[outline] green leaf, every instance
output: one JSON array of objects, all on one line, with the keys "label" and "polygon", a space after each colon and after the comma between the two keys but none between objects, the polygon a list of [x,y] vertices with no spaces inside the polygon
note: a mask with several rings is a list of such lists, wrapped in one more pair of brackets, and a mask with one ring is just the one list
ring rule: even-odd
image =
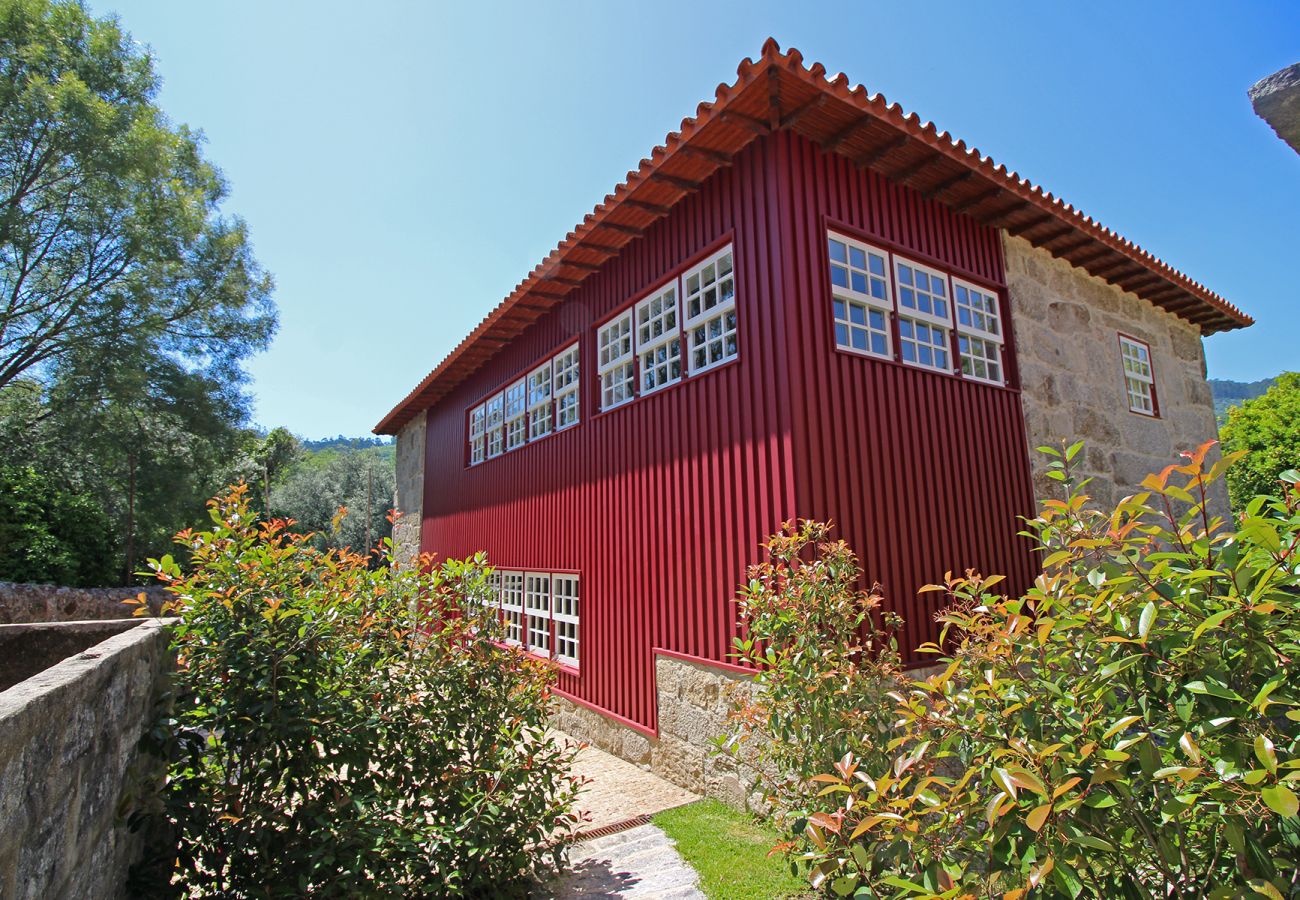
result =
[{"label": "green leaf", "polygon": [[1295,818],[1300,810],[1300,798],[1289,788],[1280,784],[1264,788],[1261,792],[1261,798],[1270,809],[1285,818]]},{"label": "green leaf", "polygon": [[1226,686],[1214,682],[1194,681],[1185,685],[1186,690],[1194,694],[1215,696],[1224,699],[1245,701],[1240,695]]},{"label": "green leaf", "polygon": [[1251,879],[1247,882],[1248,886],[1256,893],[1267,897],[1271,900],[1284,900],[1284,898],[1275,886],[1262,879],[1257,878]]},{"label": "green leaf", "polygon": [[1208,630],[1219,626],[1236,611],[1232,609],[1228,609],[1216,613],[1206,618],[1193,632],[1192,641],[1194,643]]},{"label": "green leaf", "polygon": [[881,879],[882,883],[924,894],[929,895],[933,892],[922,885],[908,880],[899,876],[895,876],[891,875]]},{"label": "green leaf", "polygon": [[1154,602],[1148,602],[1143,609],[1140,616],[1139,625],[1139,637],[1145,641],[1156,618],[1157,612],[1157,608]]},{"label": "green leaf", "polygon": [[1134,654],[1111,663],[1102,668],[1099,673],[1099,677],[1103,679],[1109,678],[1131,667],[1138,662],[1143,659],[1144,654]]},{"label": "green leaf", "polygon": [[1258,735],[1254,742],[1254,751],[1256,756],[1270,773],[1275,773],[1277,769],[1278,763],[1273,743],[1266,735]]}]

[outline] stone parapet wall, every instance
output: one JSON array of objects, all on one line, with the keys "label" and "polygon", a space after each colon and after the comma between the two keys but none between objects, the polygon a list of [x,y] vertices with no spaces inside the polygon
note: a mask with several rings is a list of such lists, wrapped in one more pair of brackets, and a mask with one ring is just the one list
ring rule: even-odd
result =
[{"label": "stone parapet wall", "polygon": [[161,787],[163,772],[158,762],[140,753],[139,740],[156,718],[174,660],[169,651],[166,620],[146,620],[0,693],[0,896],[17,900],[70,897],[111,898],[142,895],[139,884],[128,889],[129,870],[149,849],[149,834],[129,831],[122,816],[130,810],[130,798],[148,798]]},{"label": "stone parapet wall", "polygon": [[394,506],[401,514],[393,526],[392,536],[396,561],[399,567],[411,567],[419,556],[424,484],[426,419],[423,412],[402,428],[396,437],[396,477]]},{"label": "stone parapet wall", "polygon": [[763,809],[763,796],[756,790],[757,772],[752,754],[742,753],[739,758],[731,754],[718,752],[714,742],[729,731],[727,724],[733,697],[750,689],[750,679],[739,672],[664,654],[655,654],[658,725],[658,736],[648,735],[609,716],[557,695],[551,722],[554,727],[597,748],[634,763],[682,787],[742,809]]},{"label": "stone parapet wall", "polygon": [[[1020,239],[1003,233],[1007,281],[1035,493],[1039,499],[1059,494],[1059,486],[1046,478],[1047,460],[1033,448],[1081,439],[1087,443],[1081,473],[1094,479],[1088,492],[1107,507],[1135,490],[1147,474],[1179,461],[1178,455],[1218,436],[1199,328]],[[1129,411],[1118,338],[1120,332],[1150,345],[1160,413],[1158,419]],[[1227,491],[1220,482],[1212,499],[1215,512],[1227,513]]]},{"label": "stone parapet wall", "polygon": [[77,621],[132,618],[134,607],[122,602],[144,593],[154,616],[160,614],[161,606],[170,597],[163,587],[76,588],[51,585],[0,582],[0,624]]}]

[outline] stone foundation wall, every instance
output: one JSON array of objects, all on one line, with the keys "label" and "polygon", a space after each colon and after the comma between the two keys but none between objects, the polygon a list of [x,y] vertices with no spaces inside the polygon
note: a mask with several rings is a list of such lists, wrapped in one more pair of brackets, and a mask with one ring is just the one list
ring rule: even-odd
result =
[{"label": "stone foundation wall", "polygon": [[392,537],[398,567],[408,567],[414,564],[419,554],[424,483],[426,418],[422,412],[399,431],[396,440],[396,480],[394,506],[401,514],[393,526]]},{"label": "stone foundation wall", "polygon": [[[1087,442],[1081,473],[1094,478],[1088,492],[1106,506],[1135,491],[1145,475],[1179,461],[1178,454],[1218,436],[1199,329],[1186,321],[1004,232],[1006,274],[1036,497],[1057,496],[1060,487],[1046,478],[1046,459],[1033,448],[1081,439]],[[1158,419],[1129,411],[1118,338],[1121,332],[1150,345],[1160,413]],[[1220,482],[1213,497],[1214,510],[1224,515],[1228,509],[1226,489]]]},{"label": "stone foundation wall", "polygon": [[161,787],[163,771],[157,762],[139,752],[139,739],[155,719],[173,661],[168,648],[166,620],[146,620],[0,693],[0,896],[6,898],[119,897],[147,895],[147,889],[138,884],[128,889],[129,870],[151,847],[151,835],[128,830],[123,819],[133,799],[145,800]]},{"label": "stone foundation wall", "polygon": [[153,615],[158,615],[162,604],[169,596],[162,587],[76,588],[49,585],[0,582],[0,624],[77,621],[133,618],[134,607],[121,602],[133,598],[145,592]]},{"label": "stone foundation wall", "polygon": [[658,654],[655,662],[659,735],[653,738],[608,716],[557,696],[551,725],[593,746],[634,763],[682,787],[742,809],[763,809],[763,796],[756,790],[757,772],[751,753],[739,757],[715,752],[714,740],[727,732],[727,722],[734,693],[748,691],[751,683],[745,675],[706,664]]}]

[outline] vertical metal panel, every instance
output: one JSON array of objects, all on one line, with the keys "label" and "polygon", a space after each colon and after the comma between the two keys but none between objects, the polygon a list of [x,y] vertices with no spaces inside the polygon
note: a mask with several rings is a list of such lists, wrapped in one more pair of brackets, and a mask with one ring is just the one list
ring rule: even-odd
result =
[{"label": "vertical metal panel", "polygon": [[[747,565],[759,559],[761,541],[781,520],[795,515],[788,390],[781,372],[783,297],[772,289],[777,227],[770,212],[772,145],[759,141],[575,291],[562,307],[542,318],[428,413],[423,549],[447,557],[486,551],[491,563],[508,568],[576,570],[582,574],[582,642],[580,674],[562,673],[559,686],[587,701],[650,728],[656,726],[652,648],[658,646],[722,662],[728,658],[735,621],[734,597]],[[595,322],[628,304],[674,269],[730,233],[735,246],[740,361],[605,413],[597,414]],[[471,468],[464,467],[465,410],[577,336],[582,338],[582,417],[579,425]]]},{"label": "vertical metal panel", "polygon": [[[559,677],[562,689],[635,723],[656,727],[652,646],[725,662],[736,630],[735,593],[764,538],[790,517],[832,518],[907,622],[910,643],[933,639],[932,602],[921,602],[915,588],[967,566],[1007,573],[1018,588],[1032,577],[1031,559],[1015,538],[1015,515],[1031,511],[1031,491],[1018,393],[834,352],[824,262],[826,217],[996,286],[1003,282],[998,234],[786,132],[756,141],[702,187],[427,413],[423,549],[447,557],[486,551],[492,564],[508,568],[580,571],[583,580],[581,672]],[[595,322],[628,304],[727,234],[735,244],[740,361],[605,413],[597,413]],[[471,468],[465,468],[466,410],[578,336],[582,338],[581,424]]]},{"label": "vertical metal panel", "polygon": [[[785,237],[781,254],[798,265],[784,286],[792,403],[799,412],[793,431],[799,515],[836,521],[841,535],[861,557],[867,581],[883,585],[887,605],[904,616],[907,649],[938,637],[934,616],[940,595],[916,593],[921,586],[969,568],[1008,575],[1008,590],[1021,591],[1032,581],[1035,566],[1018,517],[1033,512],[1032,485],[1025,445],[1023,415],[1011,360],[1012,388],[1003,388],[834,351],[824,237],[828,221],[859,231],[887,247],[995,287],[1005,287],[999,234],[872,171],[861,169],[790,132],[776,135],[777,170],[787,178],[782,196]],[[1000,290],[1004,324],[1009,323],[1005,290]]]}]

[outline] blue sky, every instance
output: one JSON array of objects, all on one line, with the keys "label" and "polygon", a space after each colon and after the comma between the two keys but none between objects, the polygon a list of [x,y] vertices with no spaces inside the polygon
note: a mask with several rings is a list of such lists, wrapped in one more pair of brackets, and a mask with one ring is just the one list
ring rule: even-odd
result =
[{"label": "blue sky", "polygon": [[1206,284],[1257,317],[1256,327],[1207,340],[1210,376],[1252,380],[1299,367],[1300,158],[1254,116],[1244,92],[1255,80],[1300,59],[1300,3],[861,3],[484,3],[90,0],[95,13],[117,12],[137,40],[152,47],[164,82],[160,102],[172,117],[204,130],[210,157],[233,185],[228,210],[247,219],[258,256],[275,276],[282,325],[271,349],[252,361],[257,422],[311,436],[367,433],[636,163],[771,36],[968,141]]}]

